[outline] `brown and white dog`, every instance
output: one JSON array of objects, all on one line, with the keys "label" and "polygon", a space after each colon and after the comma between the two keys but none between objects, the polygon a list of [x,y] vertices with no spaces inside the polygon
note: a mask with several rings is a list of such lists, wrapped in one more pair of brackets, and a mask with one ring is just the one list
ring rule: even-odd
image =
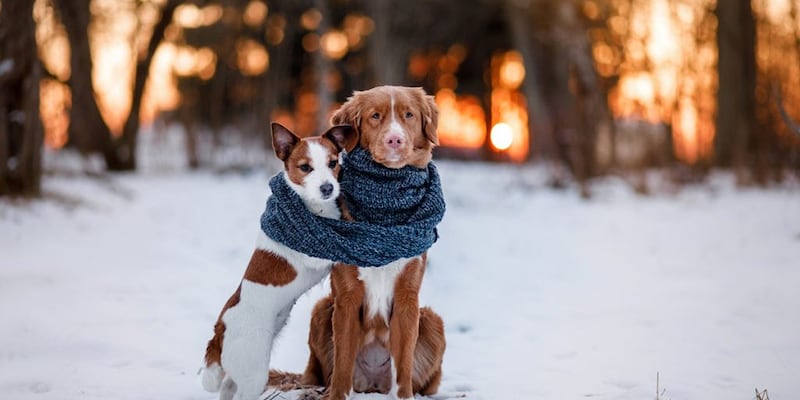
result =
[{"label": "brown and white dog", "polygon": [[[332,294],[318,302],[313,311],[309,336],[310,358],[301,381],[305,385],[323,385],[328,387],[327,396],[333,400],[345,399],[353,392],[378,392],[390,395],[397,399],[411,399],[416,392],[425,395],[437,392],[441,377],[441,365],[445,347],[444,327],[441,318],[430,309],[419,307],[419,293],[426,265],[426,253],[416,257],[398,260],[382,267],[366,268],[336,264],[331,274]],[[424,169],[431,158],[431,151],[438,141],[437,136],[438,109],[433,99],[420,88],[383,86],[355,93],[332,117],[332,124],[351,124],[360,132],[359,145],[370,151],[374,160],[390,168],[400,168],[409,165]]]},{"label": "brown and white dog", "polygon": [[[264,390],[267,382],[273,340],[283,327],[298,297],[317,284],[330,272],[332,261],[311,257],[293,250],[271,239],[260,230],[256,247],[239,286],[223,307],[214,328],[214,335],[207,347],[202,382],[205,389],[214,392],[221,389],[220,399],[257,400]],[[280,124],[272,123],[272,140],[276,156],[283,161],[286,182],[303,200],[309,210],[316,215],[338,219],[342,215],[336,201],[340,193],[338,179],[340,150],[355,145],[357,134],[351,125],[334,126],[321,136],[301,139]]]}]

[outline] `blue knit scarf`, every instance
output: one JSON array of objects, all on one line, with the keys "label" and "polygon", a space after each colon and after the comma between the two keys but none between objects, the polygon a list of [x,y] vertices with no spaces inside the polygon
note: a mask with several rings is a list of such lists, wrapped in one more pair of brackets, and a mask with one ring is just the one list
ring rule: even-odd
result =
[{"label": "blue knit scarf", "polygon": [[359,147],[345,155],[340,178],[340,183],[345,203],[356,222],[331,219],[314,215],[306,207],[303,201],[287,184],[283,173],[276,174],[270,181],[271,195],[261,219],[261,227],[267,236],[301,253],[311,256],[363,267],[382,266],[398,259],[417,256],[429,249],[438,238],[436,227],[443,217],[445,210],[445,204],[437,168],[431,161],[424,170],[409,166],[399,169],[391,169],[373,161],[369,152]]}]

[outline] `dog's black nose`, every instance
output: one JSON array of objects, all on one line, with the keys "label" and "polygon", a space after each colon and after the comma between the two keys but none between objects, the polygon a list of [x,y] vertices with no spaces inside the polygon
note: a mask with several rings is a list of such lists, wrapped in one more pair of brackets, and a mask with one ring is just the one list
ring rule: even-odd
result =
[{"label": "dog's black nose", "polygon": [[334,188],[332,184],[328,182],[326,182],[320,186],[320,191],[324,198],[329,198],[332,193]]}]

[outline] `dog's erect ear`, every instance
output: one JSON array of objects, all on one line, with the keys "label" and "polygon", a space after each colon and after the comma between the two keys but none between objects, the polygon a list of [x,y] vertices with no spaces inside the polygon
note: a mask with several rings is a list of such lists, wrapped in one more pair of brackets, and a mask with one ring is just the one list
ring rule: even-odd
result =
[{"label": "dog's erect ear", "polygon": [[296,135],[287,128],[280,124],[275,122],[271,123],[272,139],[272,143],[276,156],[282,161],[286,161],[294,147],[300,140]]},{"label": "dog's erect ear", "polygon": [[422,127],[424,136],[432,143],[435,145],[439,145],[438,134],[437,135],[438,119],[439,113],[437,104],[435,102],[434,96],[424,94],[422,103],[423,103],[422,109],[423,113],[422,120]]},{"label": "dog's erect ear", "polygon": [[360,130],[361,117],[360,112],[362,102],[360,92],[354,92],[354,94],[340,107],[335,111],[331,118],[331,125],[352,125],[356,131]]},{"label": "dog's erect ear", "polygon": [[348,124],[349,125],[339,125],[331,127],[328,131],[323,134],[323,137],[327,138],[333,142],[337,147],[339,151],[344,150],[348,152],[354,148],[358,142],[359,135],[353,126]]}]

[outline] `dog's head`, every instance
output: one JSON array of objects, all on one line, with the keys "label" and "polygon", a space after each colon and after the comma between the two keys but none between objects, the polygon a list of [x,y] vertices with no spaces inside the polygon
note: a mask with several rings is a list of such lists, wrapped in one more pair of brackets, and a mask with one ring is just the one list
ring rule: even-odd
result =
[{"label": "dog's head", "polygon": [[422,88],[391,86],[380,86],[364,91],[356,91],[334,114],[331,120],[333,125],[348,124],[355,126],[360,136],[358,144],[370,152],[374,160],[390,168],[401,168],[407,165],[424,168],[431,159],[433,147],[438,144],[437,128],[438,122],[438,108],[432,96],[426,94]]},{"label": "dog's head", "polygon": [[342,125],[334,126],[320,136],[301,138],[285,127],[277,123],[271,123],[273,149],[277,157],[283,162],[287,184],[301,197],[307,201],[318,203],[333,201],[338,197],[340,192],[338,178],[340,170],[339,159],[339,153],[344,149],[354,147],[358,137],[356,132],[351,125]]}]

